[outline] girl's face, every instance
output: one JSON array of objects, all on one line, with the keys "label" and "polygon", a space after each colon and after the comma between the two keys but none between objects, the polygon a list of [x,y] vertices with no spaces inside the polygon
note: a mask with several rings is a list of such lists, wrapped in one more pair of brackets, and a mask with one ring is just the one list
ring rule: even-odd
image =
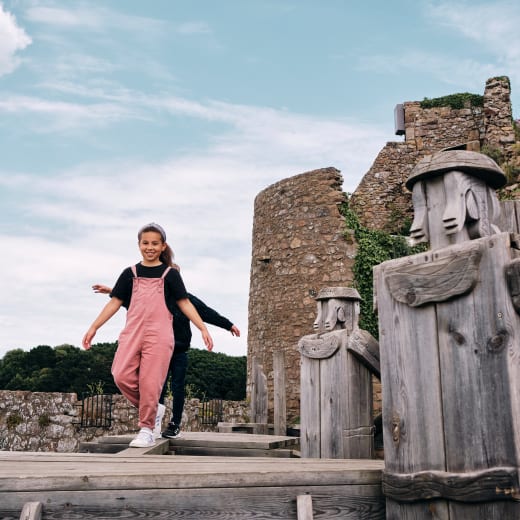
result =
[{"label": "girl's face", "polygon": [[143,232],[139,241],[139,248],[143,258],[142,264],[149,267],[160,265],[160,255],[166,248],[166,244],[162,240],[161,233],[154,231],[146,231],[148,232]]}]

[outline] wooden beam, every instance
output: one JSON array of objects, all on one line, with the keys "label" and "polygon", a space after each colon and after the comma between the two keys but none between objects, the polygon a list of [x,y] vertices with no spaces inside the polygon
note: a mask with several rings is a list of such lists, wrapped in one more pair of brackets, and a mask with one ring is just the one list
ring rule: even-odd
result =
[{"label": "wooden beam", "polygon": [[26,502],[24,505],[20,516],[20,520],[41,520],[42,516],[42,512],[43,506],[41,502]]},{"label": "wooden beam", "polygon": [[313,520],[312,499],[311,495],[306,494],[304,495],[297,495],[297,520]]}]

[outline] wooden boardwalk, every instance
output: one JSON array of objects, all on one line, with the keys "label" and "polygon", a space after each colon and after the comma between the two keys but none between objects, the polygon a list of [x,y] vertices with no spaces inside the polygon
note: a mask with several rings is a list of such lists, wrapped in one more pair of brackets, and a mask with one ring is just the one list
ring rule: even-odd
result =
[{"label": "wooden boardwalk", "polygon": [[[0,452],[0,520],[19,520],[23,505],[29,502],[42,502],[44,519],[100,519],[126,518],[193,519],[298,519],[297,502],[310,504],[311,500],[301,501],[297,496],[311,495],[313,515],[304,518],[377,520],[385,518],[384,503],[381,488],[382,461],[374,460],[302,459],[295,458],[162,455],[172,448],[168,440],[160,440],[153,449],[129,449],[113,454],[84,453]],[[235,436],[235,443],[252,443],[251,434],[223,434]],[[208,444],[224,442],[222,434],[206,434]],[[193,444],[196,440],[185,434],[184,444]]]}]

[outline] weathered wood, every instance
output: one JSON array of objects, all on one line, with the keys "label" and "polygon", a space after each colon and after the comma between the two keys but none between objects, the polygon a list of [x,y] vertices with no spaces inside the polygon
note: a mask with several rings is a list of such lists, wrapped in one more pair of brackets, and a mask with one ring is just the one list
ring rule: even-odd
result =
[{"label": "weathered wood", "polygon": [[[358,329],[359,309],[359,294],[353,288],[334,287],[322,289],[317,295],[318,311],[314,326],[315,334],[302,337],[297,344],[301,357],[301,397],[300,401],[301,415],[301,457],[344,458],[371,458],[373,454],[372,384],[370,366],[379,373],[376,340]],[[351,350],[347,349],[350,341]]]},{"label": "weathered wood", "polygon": [[302,457],[317,458],[321,458],[321,411],[319,395],[320,395],[320,368],[319,363],[313,363],[307,362],[302,356],[300,375],[301,382],[300,399],[300,414],[301,428],[300,447]]},{"label": "weathered wood", "polygon": [[414,184],[421,180],[427,180],[431,182],[433,177],[452,171],[457,172],[466,172],[477,178],[484,180],[486,184],[496,189],[505,185],[507,181],[505,174],[495,162],[493,159],[481,153],[463,150],[448,150],[431,155],[425,156],[416,166],[406,182],[407,189],[411,189]]},{"label": "weathered wood", "polygon": [[398,301],[414,307],[428,303],[445,301],[461,295],[471,291],[478,281],[479,265],[482,254],[479,243],[471,242],[466,242],[461,245],[420,255],[420,261],[411,263],[405,262],[399,263],[394,266],[388,266],[385,271],[385,279],[392,296]]},{"label": "weathered wood", "polygon": [[317,519],[384,520],[384,503],[380,482],[383,462],[373,460],[346,460],[287,459],[281,464],[270,459],[141,455],[131,455],[130,450],[127,458],[106,455],[11,452],[0,452],[0,518],[5,511],[20,511],[26,501],[39,501],[44,503],[44,518],[116,518],[124,511],[125,518],[218,518],[255,519],[296,518],[296,496],[305,494],[312,495]]},{"label": "weathered wood", "polygon": [[312,497],[311,495],[297,495],[297,520],[313,520],[313,516]]},{"label": "weathered wood", "polygon": [[385,472],[383,476],[383,491],[386,496],[401,502],[409,502],[440,497],[463,502],[480,502],[518,498],[517,467],[495,468],[488,470],[458,473],[435,471],[426,471],[409,474],[393,474]]},{"label": "weathered wood", "polygon": [[369,332],[362,329],[357,328],[350,334],[347,345],[347,350],[373,374],[380,380],[380,362],[379,343]]},{"label": "weathered wood", "polygon": [[274,391],[274,417],[273,421],[274,425],[274,435],[286,435],[287,433],[286,391],[285,374],[285,353],[281,350],[273,352]]},{"label": "weathered wood", "polygon": [[296,453],[292,450],[287,448],[265,449],[257,449],[253,448],[247,449],[233,448],[229,447],[223,448],[214,447],[192,446],[174,446],[171,453],[175,455],[214,456],[237,457],[259,457],[282,458],[286,458],[297,457]]},{"label": "weathered wood", "polygon": [[24,504],[20,517],[20,520],[41,520],[42,516],[42,510],[43,506],[41,502],[36,502],[28,502]]},{"label": "weathered wood", "polygon": [[[268,520],[293,519],[297,518],[297,496],[304,494],[313,495],[313,502],[316,520],[385,520],[384,504],[379,490],[363,486],[349,488],[341,486],[315,486],[311,487],[281,488],[275,487],[241,489],[153,490],[133,491],[119,490],[115,492],[71,492],[52,495],[44,508],[45,519],[57,520],[75,518],[99,520],[118,518],[156,518],[165,519],[184,518],[194,520],[205,518],[228,520]],[[3,504],[0,504],[0,513],[3,513]],[[13,520],[19,519],[17,513]],[[19,495],[13,498],[21,499]]]},{"label": "weathered wood", "polygon": [[229,423],[219,422],[218,427],[219,433],[247,433],[252,434],[267,435],[269,432],[269,425],[265,423],[260,424],[258,423]]},{"label": "weathered wood", "polygon": [[[477,471],[493,471],[518,463],[515,449],[520,427],[518,415],[511,410],[518,410],[518,367],[514,366],[513,358],[520,359],[516,331],[520,330],[520,319],[514,310],[506,285],[504,273],[512,258],[509,233],[502,233],[456,246],[382,264],[376,268],[378,285],[383,394],[383,406],[386,473],[385,479],[403,478],[423,472],[446,472],[460,475]],[[456,248],[461,251],[475,247],[477,242],[482,252],[478,282],[471,292],[446,301],[414,308],[394,299],[383,280],[388,267],[403,263],[419,266],[427,264],[429,258],[441,257]],[[433,482],[432,489],[440,489],[441,503],[448,499],[446,519],[501,518],[480,516],[490,506],[458,503],[448,489]],[[418,505],[406,510],[391,499],[386,506],[391,518],[427,518],[418,513]],[[484,477],[478,484],[484,497],[489,500],[506,499],[513,495],[486,489]],[[420,496],[425,482],[413,478],[408,481],[408,496]],[[503,482],[505,489],[518,489],[517,475]],[[510,506],[496,507],[494,515],[510,510],[520,515],[520,503],[514,509]],[[460,493],[472,496],[468,489]]]},{"label": "weathered wood", "polygon": [[258,423],[268,423],[268,399],[267,378],[263,371],[263,367],[257,358],[253,356],[252,365],[251,403],[251,422]]}]

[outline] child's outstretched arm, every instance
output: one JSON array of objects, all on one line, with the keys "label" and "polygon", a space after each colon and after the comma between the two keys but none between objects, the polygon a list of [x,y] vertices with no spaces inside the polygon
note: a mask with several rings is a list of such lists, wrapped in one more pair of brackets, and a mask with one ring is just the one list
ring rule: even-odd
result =
[{"label": "child's outstretched arm", "polygon": [[188,298],[177,300],[177,304],[180,309],[201,332],[203,340],[209,352],[213,349],[213,341],[208,331],[206,326],[195,308]]},{"label": "child's outstretched arm", "polygon": [[95,335],[98,329],[116,313],[122,305],[123,301],[115,297],[112,297],[102,310],[98,316],[94,321],[84,336],[82,342],[83,348],[90,349],[91,345],[91,342]]}]

